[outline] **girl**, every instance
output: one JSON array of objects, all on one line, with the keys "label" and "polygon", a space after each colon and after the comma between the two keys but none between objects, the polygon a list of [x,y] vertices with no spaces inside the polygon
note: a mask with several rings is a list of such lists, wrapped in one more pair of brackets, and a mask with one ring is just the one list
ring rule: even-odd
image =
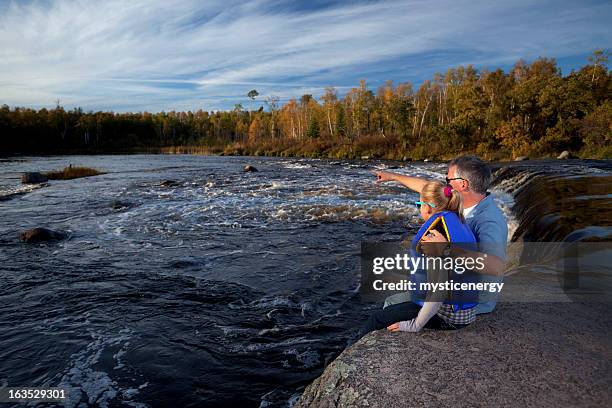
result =
[{"label": "girl", "polygon": [[[476,316],[475,309],[476,303],[452,303],[448,301],[427,301],[423,302],[416,299],[415,293],[411,293],[413,302],[406,302],[391,305],[371,315],[366,326],[366,332],[386,328],[391,331],[399,331],[418,332],[424,327],[435,329],[450,330],[462,328],[473,322]],[[471,231],[464,223],[462,212],[462,201],[459,192],[453,190],[451,186],[438,181],[433,181],[425,184],[420,194],[420,200],[415,202],[425,222],[416,235],[412,242],[413,253],[420,252],[421,244],[427,241],[427,236],[431,234],[443,234],[448,242],[475,243],[476,239]]]}]

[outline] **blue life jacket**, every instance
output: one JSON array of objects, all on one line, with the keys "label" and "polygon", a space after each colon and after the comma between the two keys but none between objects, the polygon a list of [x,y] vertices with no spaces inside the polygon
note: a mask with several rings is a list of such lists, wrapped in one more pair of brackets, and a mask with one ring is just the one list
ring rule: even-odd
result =
[{"label": "blue life jacket", "polygon": [[[432,215],[421,227],[413,239],[411,245],[411,257],[418,257],[422,256],[415,250],[420,240],[430,231],[441,224],[443,233],[448,241],[454,245],[474,248],[477,242],[476,238],[470,228],[464,224],[455,212],[447,211],[442,211]],[[456,302],[446,300],[444,303],[453,305],[453,310],[461,310],[473,308],[477,305],[477,292],[471,291],[463,291],[458,295],[453,297]],[[417,289],[412,302],[423,306],[426,293],[422,291],[418,290],[420,283],[427,282],[427,271],[421,268],[411,275],[410,280],[416,284]],[[453,271],[449,274],[449,278],[458,283],[474,281],[474,273],[457,273]]]}]

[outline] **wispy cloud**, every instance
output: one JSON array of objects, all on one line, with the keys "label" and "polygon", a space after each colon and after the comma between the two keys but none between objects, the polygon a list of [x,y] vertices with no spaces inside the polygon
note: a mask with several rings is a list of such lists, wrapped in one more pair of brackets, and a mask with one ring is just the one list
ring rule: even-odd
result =
[{"label": "wispy cloud", "polygon": [[156,0],[110,1],[102,2],[60,0],[56,1],[9,2],[0,6],[0,103],[31,106],[52,105],[57,98],[66,106],[81,106],[86,109],[143,110],[223,109],[245,101],[249,89],[256,88],[263,96],[274,94],[284,99],[304,93],[320,94],[326,86],[350,87],[363,77],[375,84],[387,79],[419,81],[456,64],[474,63],[479,66],[507,65],[519,58],[534,58],[541,55],[559,57],[583,56],[594,48],[608,46],[612,36],[608,27],[612,14],[610,2],[539,1],[518,0],[507,4],[482,0],[343,2],[296,7],[292,2],[273,2],[257,0],[245,2],[188,0],[179,2]]}]

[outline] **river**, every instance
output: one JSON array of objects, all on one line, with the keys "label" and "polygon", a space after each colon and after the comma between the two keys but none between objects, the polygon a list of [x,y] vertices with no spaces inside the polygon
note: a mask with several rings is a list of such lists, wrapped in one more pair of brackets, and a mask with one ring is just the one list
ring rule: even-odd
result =
[{"label": "river", "polygon": [[[380,168],[443,179],[447,167],[440,163],[376,163],[322,160],[171,155],[109,155],[0,158],[0,386],[62,386],[75,390],[66,406],[224,406],[287,406],[296,401],[305,385],[321,373],[326,362],[338,356],[376,305],[359,302],[359,253],[361,241],[391,241],[415,232],[419,225],[418,212],[411,203],[419,196],[394,184],[375,185],[371,169]],[[491,191],[509,219],[510,235],[526,236],[533,222],[516,216],[512,211],[522,183],[554,165],[545,162],[509,172]],[[52,182],[40,188],[22,187],[19,181],[21,172],[57,170],[69,165],[94,167],[107,173],[97,177]],[[591,235],[609,230],[610,191],[590,192],[598,197],[607,218],[575,227],[549,240],[562,240],[576,229]],[[41,226],[69,233],[68,240],[40,244],[20,243],[19,231]],[[611,177],[610,162],[575,162],[556,179],[569,180],[582,168],[589,177]],[[259,172],[244,173],[244,164],[254,165]]]}]

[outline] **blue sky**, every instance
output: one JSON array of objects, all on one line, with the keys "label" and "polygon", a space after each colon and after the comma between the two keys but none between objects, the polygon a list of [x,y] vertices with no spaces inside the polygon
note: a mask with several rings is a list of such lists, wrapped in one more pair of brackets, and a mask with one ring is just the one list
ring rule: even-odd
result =
[{"label": "blue sky", "polygon": [[189,0],[173,2],[165,0],[118,0],[100,1],[48,0],[44,1],[0,1],[0,103],[12,106],[52,107],[58,99],[67,108],[79,106],[86,110],[149,111],[230,109],[237,103],[250,106],[246,94],[250,89],[258,89],[260,104],[269,95],[279,96],[282,102],[306,93],[320,96],[326,86],[334,86],[341,95],[364,79],[373,90],[386,81],[419,83],[448,68],[472,63],[479,68],[509,68],[519,57],[530,61],[540,56],[557,58],[564,74],[585,64],[587,56],[596,48],[611,49],[612,1],[445,0],[432,1],[314,1],[302,2]]}]

